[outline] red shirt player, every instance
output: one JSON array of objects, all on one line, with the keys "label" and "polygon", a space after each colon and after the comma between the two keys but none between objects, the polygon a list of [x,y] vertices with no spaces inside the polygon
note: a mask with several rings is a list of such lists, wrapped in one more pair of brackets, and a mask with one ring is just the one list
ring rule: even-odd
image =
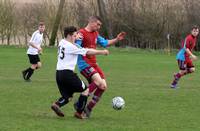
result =
[{"label": "red shirt player", "polygon": [[195,71],[195,68],[192,62],[192,61],[197,59],[197,58],[192,52],[192,51],[196,44],[198,33],[199,35],[199,28],[196,26],[194,26],[191,31],[191,34],[188,35],[182,43],[182,47],[180,51],[178,53],[176,57],[180,71],[174,75],[174,79],[172,83],[171,84],[171,88],[177,88],[177,86],[179,79],[183,76],[187,74],[192,73]]},{"label": "red shirt player", "polygon": [[[87,79],[90,84],[89,94],[90,92],[90,94],[94,93],[93,96],[92,100],[88,103],[85,109],[85,114],[86,112],[87,117],[90,117],[91,112],[93,108],[99,100],[105,90],[106,90],[107,86],[104,73],[98,65],[96,61],[96,57],[93,55],[86,55],[85,57],[79,56],[78,60],[78,64],[79,70],[83,76]],[[81,47],[88,48],[92,48],[96,49],[97,45],[98,44],[103,47],[107,47],[116,43],[121,40],[123,40],[126,34],[125,32],[122,32],[118,34],[116,38],[109,40],[107,40],[100,36],[98,32],[102,24],[100,17],[96,16],[91,16],[88,21],[88,22],[87,26],[79,31],[82,36],[82,37],[81,41],[77,41],[77,45],[78,43]],[[92,84],[93,86],[90,85]]]}]

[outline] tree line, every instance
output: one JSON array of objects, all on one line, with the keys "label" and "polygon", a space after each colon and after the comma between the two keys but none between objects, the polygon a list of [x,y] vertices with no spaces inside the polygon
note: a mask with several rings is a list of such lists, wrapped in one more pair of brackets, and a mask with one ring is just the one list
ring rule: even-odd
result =
[{"label": "tree line", "polygon": [[[63,37],[62,31],[64,26],[74,25],[80,28],[85,26],[87,22],[87,18],[92,15],[100,15],[103,21],[103,25],[100,34],[107,38],[112,38],[121,31],[127,32],[127,36],[125,40],[117,44],[118,47],[127,47],[157,49],[170,49],[179,48],[181,40],[189,33],[191,26],[195,24],[200,25],[200,11],[198,10],[200,7],[200,0],[80,0],[40,0],[39,2],[20,4],[11,0],[0,0],[0,44],[9,45],[20,45],[22,46],[27,45],[32,33],[36,30],[39,21],[44,21],[46,25],[46,31],[44,37],[44,45],[48,46],[51,45],[57,45],[59,40]],[[198,43],[196,50],[200,50],[200,46]],[[57,22],[56,28],[59,30],[54,30]],[[58,11],[63,12],[59,15]],[[54,39],[50,39],[54,36]]]}]

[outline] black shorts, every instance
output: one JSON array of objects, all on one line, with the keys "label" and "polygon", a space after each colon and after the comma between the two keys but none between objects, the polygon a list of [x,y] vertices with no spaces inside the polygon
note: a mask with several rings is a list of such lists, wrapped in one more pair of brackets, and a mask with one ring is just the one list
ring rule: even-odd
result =
[{"label": "black shorts", "polygon": [[81,79],[80,81],[80,79],[73,71],[69,70],[57,70],[56,73],[56,80],[59,90],[61,94],[64,98],[68,98],[73,96],[73,93],[78,92],[82,92],[86,90],[87,88],[87,87]]},{"label": "black shorts", "polygon": [[38,64],[36,63],[40,62],[40,60],[39,55],[34,55],[28,54],[29,60],[31,64]]}]

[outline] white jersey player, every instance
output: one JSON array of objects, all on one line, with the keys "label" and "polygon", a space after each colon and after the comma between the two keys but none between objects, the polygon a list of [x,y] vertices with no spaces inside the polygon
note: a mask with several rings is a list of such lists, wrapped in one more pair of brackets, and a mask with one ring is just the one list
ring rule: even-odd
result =
[{"label": "white jersey player", "polygon": [[41,44],[43,39],[43,33],[45,30],[45,26],[43,22],[40,22],[38,28],[38,30],[33,33],[31,38],[29,42],[29,47],[27,51],[27,53],[31,66],[32,67],[29,67],[23,71],[22,72],[22,73],[24,80],[29,81],[30,81],[30,78],[34,72],[34,70],[35,70],[41,67],[41,62],[39,56],[42,52]]},{"label": "white jersey player", "polygon": [[78,55],[84,55],[82,56],[89,55],[107,55],[110,53],[106,50],[102,50],[88,49],[82,48],[75,44],[75,40],[80,37],[81,37],[77,32],[77,31],[76,27],[72,26],[64,28],[64,36],[65,38],[60,41],[58,51],[58,58],[56,70],[56,80],[58,88],[60,92],[61,96],[56,102],[52,104],[51,108],[58,116],[63,117],[64,117],[64,113],[61,111],[60,107],[61,107],[67,104],[73,96],[74,92],[81,92],[80,96],[78,100],[76,111],[74,115],[76,117],[82,119],[84,118],[83,111],[87,102],[88,93],[89,91],[87,87],[81,79],[74,73],[75,67],[77,63]]}]

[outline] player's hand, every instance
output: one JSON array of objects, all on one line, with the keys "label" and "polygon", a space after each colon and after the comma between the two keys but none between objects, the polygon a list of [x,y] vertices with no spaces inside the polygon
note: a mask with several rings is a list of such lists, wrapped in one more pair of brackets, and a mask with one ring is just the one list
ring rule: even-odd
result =
[{"label": "player's hand", "polygon": [[191,55],[191,59],[194,61],[196,61],[198,59],[197,56],[193,55]]},{"label": "player's hand", "polygon": [[79,32],[77,32],[76,39],[77,40],[82,40],[83,38],[83,34]]},{"label": "player's hand", "polygon": [[126,32],[120,32],[117,36],[117,40],[119,41],[124,39],[126,35]]},{"label": "player's hand", "polygon": [[39,47],[38,49],[38,53],[41,54],[42,54],[43,51],[42,48]]},{"label": "player's hand", "polygon": [[105,49],[106,50],[102,50],[104,51],[104,55],[109,55],[109,51]]}]

